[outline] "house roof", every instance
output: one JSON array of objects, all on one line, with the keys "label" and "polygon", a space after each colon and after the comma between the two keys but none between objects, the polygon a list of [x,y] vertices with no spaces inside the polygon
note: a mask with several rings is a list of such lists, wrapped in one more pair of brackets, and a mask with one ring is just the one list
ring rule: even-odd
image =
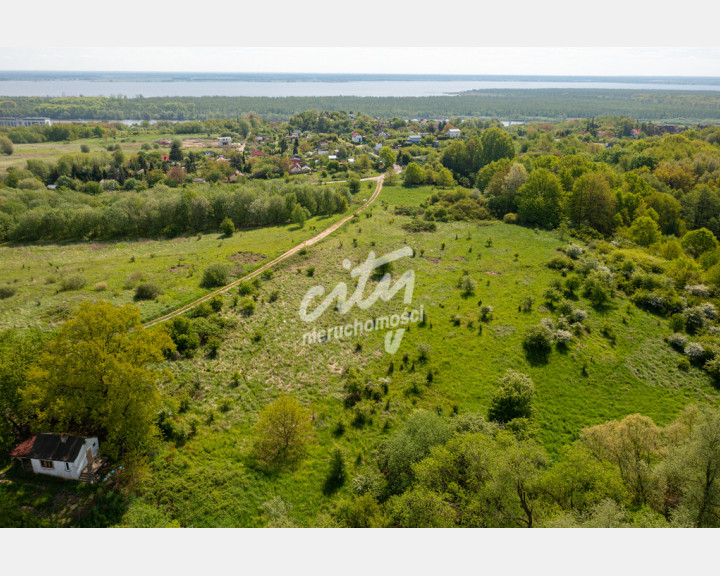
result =
[{"label": "house roof", "polygon": [[9,456],[11,458],[25,458],[29,457],[28,455],[32,449],[36,436],[34,435],[21,443],[12,450],[10,451]]},{"label": "house roof", "polygon": [[45,434],[38,434],[35,437],[32,447],[28,452],[27,457],[34,459],[70,462],[75,460],[84,444],[86,439],[81,437],[65,435]]}]

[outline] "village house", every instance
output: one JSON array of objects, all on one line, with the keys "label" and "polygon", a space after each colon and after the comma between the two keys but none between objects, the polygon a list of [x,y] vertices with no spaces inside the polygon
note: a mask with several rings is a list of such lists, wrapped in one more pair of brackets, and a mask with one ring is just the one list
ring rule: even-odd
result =
[{"label": "village house", "polygon": [[412,134],[407,137],[407,142],[410,143],[420,143],[422,139],[421,135],[419,134]]},{"label": "village house", "polygon": [[460,129],[455,128],[451,128],[447,130],[447,136],[450,138],[455,138],[460,137],[461,133]]},{"label": "village house", "polygon": [[363,136],[360,134],[356,132],[354,132],[351,137],[351,139],[354,143],[358,143],[359,144],[363,142]]},{"label": "village house", "polygon": [[218,147],[222,147],[230,145],[232,142],[232,137],[228,136],[222,136],[217,138],[217,143]]},{"label": "village house", "polygon": [[62,434],[37,434],[21,443],[9,453],[10,459],[19,462],[23,469],[38,474],[44,474],[66,479],[92,482],[101,463],[98,457],[99,446],[98,437],[81,437]]}]

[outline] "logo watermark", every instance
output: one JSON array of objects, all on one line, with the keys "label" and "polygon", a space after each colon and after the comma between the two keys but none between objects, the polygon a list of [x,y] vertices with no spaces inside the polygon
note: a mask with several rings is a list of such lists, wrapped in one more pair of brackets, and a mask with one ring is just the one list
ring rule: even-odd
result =
[{"label": "logo watermark", "polygon": [[[413,254],[412,248],[407,246],[377,258],[372,250],[365,261],[353,269],[349,259],[343,260],[343,266],[357,282],[354,292],[348,298],[348,285],[344,282],[339,282],[331,292],[325,296],[325,287],[318,285],[310,288],[301,301],[299,313],[301,319],[308,323],[317,321],[327,309],[334,304],[341,315],[345,315],[356,306],[362,310],[367,310],[379,300],[386,302],[402,291],[405,308],[402,313],[383,316],[320,329],[315,328],[303,335],[303,345],[321,343],[334,339],[339,340],[378,330],[389,330],[385,337],[385,351],[392,355],[399,349],[407,324],[424,321],[424,310],[422,306],[418,309],[409,309],[414,291],[415,275],[413,270],[406,270],[393,284],[391,274],[387,271],[392,263]],[[383,274],[375,288],[367,297],[363,297],[369,280],[379,274]],[[313,310],[309,310],[316,298],[323,298]]]}]

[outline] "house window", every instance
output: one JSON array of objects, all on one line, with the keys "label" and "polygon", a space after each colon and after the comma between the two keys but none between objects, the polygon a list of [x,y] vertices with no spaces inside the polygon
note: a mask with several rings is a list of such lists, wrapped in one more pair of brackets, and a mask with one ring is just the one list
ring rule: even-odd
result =
[{"label": "house window", "polygon": [[69,463],[65,463],[65,469],[66,471],[70,471],[70,467]]},{"label": "house window", "polygon": [[47,469],[52,469],[54,468],[54,464],[53,461],[46,460],[42,460],[41,463],[41,467]]}]

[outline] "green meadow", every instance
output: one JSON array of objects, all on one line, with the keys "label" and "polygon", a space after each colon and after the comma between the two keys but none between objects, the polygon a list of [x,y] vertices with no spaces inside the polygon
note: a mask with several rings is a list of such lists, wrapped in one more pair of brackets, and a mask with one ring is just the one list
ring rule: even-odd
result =
[{"label": "green meadow", "polygon": [[[564,243],[558,235],[505,224],[439,223],[437,233],[406,233],[401,226],[410,218],[394,215],[393,201],[406,202],[413,191],[387,186],[381,196],[388,207],[378,205],[323,242],[281,264],[260,289],[257,308],[252,316],[244,316],[232,308],[233,294],[226,296],[222,314],[236,326],[228,333],[215,360],[201,355],[167,364],[177,376],[170,391],[170,407],[178,427],[196,427],[197,433],[184,443],[166,443],[151,462],[152,474],[118,522],[124,525],[260,526],[269,522],[268,502],[277,496],[289,507],[289,517],[299,525],[320,525],[335,501],[350,493],[347,485],[329,499],[321,490],[332,449],[339,446],[345,454],[350,478],[374,467],[374,454],[382,440],[401,427],[408,416],[420,408],[444,414],[487,411],[489,398],[504,370],[513,369],[529,374],[537,387],[536,407],[539,438],[551,454],[576,438],[581,428],[640,412],[665,425],[688,403],[716,402],[718,394],[707,375],[696,367],[682,373],[676,366],[678,357],[662,339],[671,333],[665,322],[616,298],[611,307],[598,313],[581,297],[575,304],[589,312],[587,334],[575,339],[566,351],[553,350],[546,365],[531,365],[522,353],[523,330],[551,315],[538,297],[560,273],[544,266]],[[308,289],[319,284],[329,291],[340,281],[355,287],[341,264],[346,257],[356,266],[373,250],[378,256],[408,244],[416,255],[396,262],[394,273],[414,270],[416,282],[411,308],[423,306],[428,320],[424,326],[411,323],[396,354],[383,351],[384,331],[347,339],[303,346],[302,335],[314,326],[299,319],[299,304]],[[252,428],[259,410],[285,392],[298,397],[312,409],[316,440],[298,467],[273,474],[256,465],[252,456]],[[365,380],[388,386],[382,402],[348,409],[343,404],[344,372],[350,367],[359,370]],[[399,297],[342,315],[331,307],[317,321],[318,329],[404,311]],[[466,271],[478,285],[473,295],[463,295],[456,284]],[[536,296],[531,312],[520,312],[518,307],[526,295]],[[480,303],[494,307],[491,319],[480,321]],[[602,334],[605,324],[616,326],[614,341]]]}]

